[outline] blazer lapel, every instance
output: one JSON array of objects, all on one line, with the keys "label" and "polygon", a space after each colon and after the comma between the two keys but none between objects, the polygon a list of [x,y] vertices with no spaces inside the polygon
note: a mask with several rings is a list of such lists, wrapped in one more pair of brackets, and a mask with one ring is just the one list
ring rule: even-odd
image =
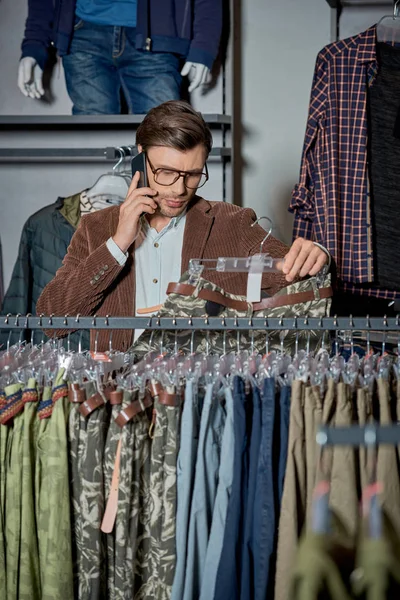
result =
[{"label": "blazer lapel", "polygon": [[182,253],[181,274],[188,270],[189,263],[190,258],[202,258],[214,219],[209,213],[212,207],[205,199],[199,198],[195,200],[195,202],[188,210],[186,220],[183,243]]}]

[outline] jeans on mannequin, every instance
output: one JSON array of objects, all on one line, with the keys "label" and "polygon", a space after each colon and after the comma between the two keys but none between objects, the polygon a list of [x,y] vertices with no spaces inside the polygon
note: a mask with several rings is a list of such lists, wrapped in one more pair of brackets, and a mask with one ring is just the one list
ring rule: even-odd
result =
[{"label": "jeans on mannequin", "polygon": [[73,104],[72,115],[97,114],[121,114],[121,90],[123,91],[130,114],[145,114],[152,108],[165,101],[180,98],[181,78],[180,72],[181,62],[177,55],[164,52],[151,52],[135,49],[135,28],[98,25],[81,20],[78,20],[75,26],[69,54],[63,57],[63,63],[68,94]]}]

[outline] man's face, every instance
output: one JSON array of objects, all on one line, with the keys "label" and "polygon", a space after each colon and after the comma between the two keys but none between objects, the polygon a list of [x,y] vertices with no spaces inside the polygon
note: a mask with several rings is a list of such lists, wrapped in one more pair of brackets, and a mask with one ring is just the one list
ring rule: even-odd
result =
[{"label": "man's face", "polygon": [[[180,215],[185,209],[196,193],[196,189],[190,189],[185,182],[183,177],[178,178],[176,182],[168,185],[161,185],[157,181],[167,182],[173,180],[174,176],[174,171],[185,172],[191,174],[186,178],[186,182],[191,186],[199,180],[201,173],[205,171],[206,153],[205,147],[201,144],[190,150],[183,152],[167,147],[160,147],[154,146],[149,148],[147,152],[148,159],[147,163],[148,185],[158,193],[154,198],[159,207],[159,213],[165,217],[172,218]],[[152,170],[156,171],[155,175]]]}]

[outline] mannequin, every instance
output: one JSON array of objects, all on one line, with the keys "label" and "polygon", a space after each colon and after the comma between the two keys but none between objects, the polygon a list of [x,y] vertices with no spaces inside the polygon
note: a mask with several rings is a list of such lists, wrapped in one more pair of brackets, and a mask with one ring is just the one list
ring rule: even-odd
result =
[{"label": "mannequin", "polygon": [[[166,100],[180,98],[181,77],[189,77],[189,93],[210,81],[211,67],[217,55],[222,27],[222,0],[133,0],[121,2],[121,13],[115,0],[99,4],[91,0],[55,0],[45,12],[41,0],[29,0],[29,9],[18,72],[18,87],[25,96],[34,99],[39,99],[44,95],[43,70],[47,62],[49,46],[55,46],[63,61],[67,90],[73,104],[73,114],[117,114],[121,113],[120,92],[122,88],[130,113],[142,114]],[[186,62],[181,70],[182,57]]]}]

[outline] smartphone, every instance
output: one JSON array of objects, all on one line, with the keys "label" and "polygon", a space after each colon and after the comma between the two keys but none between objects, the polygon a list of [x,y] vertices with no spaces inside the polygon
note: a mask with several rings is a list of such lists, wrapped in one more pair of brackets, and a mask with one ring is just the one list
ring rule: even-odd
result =
[{"label": "smartphone", "polygon": [[138,185],[138,187],[148,187],[147,175],[147,171],[146,158],[145,152],[140,152],[131,160],[131,165],[132,179],[137,171],[141,173]]}]

